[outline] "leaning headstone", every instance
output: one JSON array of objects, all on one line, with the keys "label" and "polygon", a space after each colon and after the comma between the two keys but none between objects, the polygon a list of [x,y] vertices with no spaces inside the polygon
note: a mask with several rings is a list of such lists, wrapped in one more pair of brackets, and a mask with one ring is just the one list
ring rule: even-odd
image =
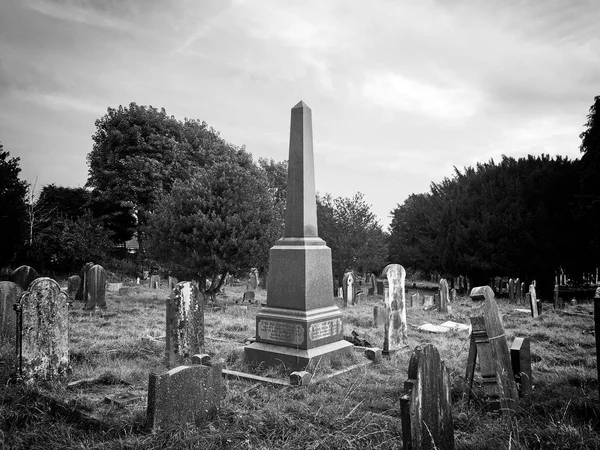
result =
[{"label": "leaning headstone", "polygon": [[180,282],[175,287],[167,301],[166,314],[166,367],[171,367],[188,362],[192,355],[199,353],[204,343],[204,318],[203,303],[197,286],[189,282]]},{"label": "leaning headstone", "polygon": [[75,299],[81,280],[79,275],[73,275],[68,278],[67,292],[68,294],[69,300],[75,300]]},{"label": "leaning headstone", "polygon": [[538,303],[536,295],[535,285],[535,281],[533,281],[530,286],[529,289],[529,298],[530,302],[531,314],[533,318],[537,318],[538,316]]},{"label": "leaning headstone", "polygon": [[532,374],[530,348],[530,339],[526,337],[527,338],[515,338],[511,347],[510,353],[511,357],[511,363],[516,384],[519,395],[522,397],[532,392]]},{"label": "leaning headstone", "polygon": [[87,301],[83,309],[88,310],[92,310],[96,307],[104,309],[106,308],[106,288],[107,276],[106,271],[101,265],[93,265],[86,273],[86,293]]},{"label": "leaning headstone", "polygon": [[22,354],[22,376],[26,379],[52,379],[67,372],[69,365],[69,329],[68,298],[57,282],[49,278],[38,278],[32,282],[28,291],[23,293],[19,303],[22,320],[21,350]]},{"label": "leaning headstone", "polygon": [[453,421],[451,407],[451,384],[448,371],[441,359],[438,350],[431,344],[427,344],[424,348],[416,347],[410,359],[408,370],[408,378],[404,385],[404,392],[400,399],[403,443],[403,449],[426,449],[451,450],[455,448],[454,442]]},{"label": "leaning headstone", "polygon": [[472,332],[465,379],[469,394],[471,393],[477,357],[479,356],[479,363],[485,396],[491,399],[494,407],[499,404],[501,412],[509,418],[514,413],[518,402],[518,394],[513,374],[509,350],[500,312],[494,298],[487,298],[482,309],[482,314],[471,316]]},{"label": "leaning headstone", "polygon": [[489,298],[495,298],[494,292],[491,287],[486,285],[487,286],[483,286],[475,287],[471,290],[470,297],[473,301],[482,301]]},{"label": "leaning headstone", "polygon": [[406,344],[407,338],[406,301],[405,294],[405,284],[406,270],[399,264],[390,264],[384,268],[382,275],[387,276],[389,286],[385,293],[385,304],[386,310],[384,328],[384,338],[383,353],[389,352],[392,345],[397,346],[401,342]]},{"label": "leaning headstone", "polygon": [[147,428],[156,429],[160,427],[179,426],[187,423],[196,424],[217,414],[220,408],[222,392],[222,364],[218,363],[211,366],[196,365],[176,367],[161,375],[150,373],[149,378],[147,413]]},{"label": "leaning headstone", "polygon": [[80,272],[80,282],[79,287],[76,294],[75,299],[87,303],[88,301],[87,278],[87,273],[89,269],[95,265],[93,262],[87,262],[82,268]]},{"label": "leaning headstone", "polygon": [[16,315],[12,305],[18,302],[20,296],[23,290],[19,284],[9,281],[0,281],[0,342],[15,342],[16,336]]},{"label": "leaning headstone", "polygon": [[354,304],[355,286],[355,281],[352,272],[348,272],[344,274],[342,283],[343,295],[343,303],[344,307]]},{"label": "leaning headstone", "polygon": [[160,275],[156,274],[150,276],[150,289],[160,289]]},{"label": "leaning headstone", "polygon": [[440,282],[439,286],[440,292],[440,296],[439,311],[442,313],[446,313],[448,312],[449,290],[447,281],[445,279],[441,279]]},{"label": "leaning headstone", "polygon": [[37,271],[31,267],[26,265],[22,265],[13,271],[11,275],[11,281],[15,282],[16,284],[20,285],[23,290],[27,290],[31,283],[36,279],[40,277]]}]

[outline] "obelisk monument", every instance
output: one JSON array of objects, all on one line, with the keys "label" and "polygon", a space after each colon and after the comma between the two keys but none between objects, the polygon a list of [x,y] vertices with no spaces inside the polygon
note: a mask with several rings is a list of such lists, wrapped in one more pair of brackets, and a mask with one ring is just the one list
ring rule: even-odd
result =
[{"label": "obelisk monument", "polygon": [[256,342],[245,347],[245,358],[247,362],[263,363],[268,366],[283,364],[290,370],[308,370],[325,360],[352,352],[352,344],[343,339],[341,312],[335,304],[332,288],[333,284],[331,250],[318,235],[316,204],[311,109],[301,101],[291,111],[290,139],[287,188],[287,199],[284,235],[270,250],[267,303],[256,316]]}]

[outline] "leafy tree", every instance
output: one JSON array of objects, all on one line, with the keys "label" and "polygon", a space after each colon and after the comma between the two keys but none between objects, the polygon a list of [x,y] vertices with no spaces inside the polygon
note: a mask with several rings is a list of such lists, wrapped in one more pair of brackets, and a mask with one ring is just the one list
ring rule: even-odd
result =
[{"label": "leafy tree", "polygon": [[263,158],[259,158],[258,163],[265,175],[268,183],[268,191],[271,196],[274,206],[275,220],[279,227],[276,232],[276,236],[280,237],[283,236],[285,224],[285,214],[287,190],[287,178],[288,166],[287,161],[283,161],[277,162],[272,159]]},{"label": "leafy tree", "polygon": [[243,149],[228,148],[220,156],[221,161],[199,168],[186,180],[176,180],[170,192],[163,195],[150,217],[148,235],[150,255],[180,277],[191,277],[202,280],[212,280],[211,286],[205,293],[213,296],[220,287],[226,273],[248,268],[265,266],[268,259],[268,250],[274,241],[276,226],[273,200],[268,191],[268,183],[264,173],[253,162],[250,155]]},{"label": "leafy tree", "polygon": [[75,220],[83,215],[89,207],[91,199],[90,192],[83,188],[75,188],[60,186],[54,184],[50,184],[43,187],[39,195],[38,203],[48,212],[52,212],[55,217],[62,217]]},{"label": "leafy tree", "polygon": [[0,231],[0,266],[9,265],[15,261],[16,254],[25,239],[26,231],[26,205],[27,183],[19,179],[19,174],[21,170],[19,166],[19,158],[10,158],[10,153],[4,150],[0,142]]}]

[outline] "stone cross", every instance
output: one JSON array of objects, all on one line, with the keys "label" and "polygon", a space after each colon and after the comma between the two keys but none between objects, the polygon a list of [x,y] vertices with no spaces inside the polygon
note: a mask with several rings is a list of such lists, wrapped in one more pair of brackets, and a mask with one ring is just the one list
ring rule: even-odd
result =
[{"label": "stone cross", "polygon": [[148,389],[147,420],[147,427],[154,430],[162,427],[175,426],[179,427],[187,423],[194,424],[202,420],[206,420],[217,414],[220,409],[222,393],[222,364],[217,363],[211,366],[197,365],[176,367],[163,374],[150,373]]},{"label": "stone cross", "polygon": [[417,346],[411,356],[408,369],[408,378],[404,385],[404,392],[400,399],[403,442],[403,449],[418,449],[427,450],[431,449],[446,450],[451,450],[455,449],[451,403],[451,384],[448,371],[441,359],[438,350],[431,344],[427,344],[422,348]]},{"label": "stone cross", "polygon": [[16,335],[16,315],[12,305],[18,302],[20,296],[23,290],[19,284],[9,281],[0,281],[0,343],[5,342],[10,342],[15,343]]},{"label": "stone cross", "polygon": [[21,328],[22,376],[26,379],[53,379],[66,373],[69,367],[69,327],[68,298],[57,282],[49,278],[38,278],[32,282],[28,290],[22,294],[19,304],[22,324]]},{"label": "stone cross", "polygon": [[11,281],[15,282],[16,284],[20,285],[23,290],[27,290],[30,284],[36,279],[40,277],[37,271],[31,267],[26,265],[22,265],[13,271],[11,275]]},{"label": "stone cross", "polygon": [[385,293],[385,305],[386,309],[384,329],[384,339],[383,352],[389,352],[392,345],[396,346],[407,341],[407,326],[406,309],[405,284],[406,270],[399,264],[390,264],[383,269],[382,276],[387,276],[389,286]]},{"label": "stone cross", "polygon": [[441,279],[440,282],[439,286],[440,292],[440,296],[439,311],[442,313],[448,313],[449,291],[448,284],[446,280],[447,279]]},{"label": "stone cross", "polygon": [[96,307],[104,309],[107,307],[106,302],[106,288],[107,276],[106,271],[102,266],[95,264],[87,270],[85,275],[86,279],[85,283],[87,300],[83,309],[92,310]]},{"label": "stone cross", "polygon": [[166,367],[171,367],[188,362],[192,355],[199,353],[204,343],[204,315],[203,304],[198,287],[190,282],[181,282],[176,285],[167,301],[166,310]]}]

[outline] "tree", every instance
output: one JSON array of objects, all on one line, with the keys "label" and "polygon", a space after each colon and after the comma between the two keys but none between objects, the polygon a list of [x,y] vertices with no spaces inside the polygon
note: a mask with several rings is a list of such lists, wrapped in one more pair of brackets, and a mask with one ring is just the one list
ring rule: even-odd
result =
[{"label": "tree", "polygon": [[19,174],[21,170],[19,166],[19,158],[10,158],[10,152],[3,150],[2,142],[0,145],[0,231],[0,266],[11,265],[15,260],[17,251],[22,246],[26,233],[26,205],[27,183],[19,179]]},{"label": "tree", "polygon": [[265,175],[268,183],[268,191],[271,196],[274,206],[275,220],[279,227],[276,232],[276,236],[280,237],[283,236],[285,225],[285,214],[287,191],[287,181],[288,165],[287,161],[283,161],[277,162],[272,159],[263,158],[259,158],[258,163]]},{"label": "tree", "polygon": [[272,245],[277,227],[272,199],[268,191],[268,183],[264,173],[253,163],[250,155],[243,149],[228,148],[220,156],[221,160],[199,168],[185,180],[176,180],[170,192],[162,195],[149,219],[147,231],[150,255],[181,278],[189,277],[201,280],[211,280],[211,286],[204,293],[214,295],[221,285],[227,273],[249,268],[265,266],[268,259],[268,249]]}]

